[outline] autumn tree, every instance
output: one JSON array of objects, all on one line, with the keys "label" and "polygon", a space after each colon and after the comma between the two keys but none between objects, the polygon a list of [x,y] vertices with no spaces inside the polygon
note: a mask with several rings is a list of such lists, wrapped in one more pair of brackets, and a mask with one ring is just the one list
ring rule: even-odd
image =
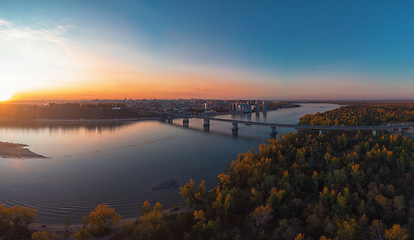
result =
[{"label": "autumn tree", "polygon": [[199,221],[193,226],[193,230],[196,232],[197,235],[202,235],[208,231],[209,229],[213,230],[214,234],[218,235],[217,234],[219,233],[220,225],[220,218],[217,218],[215,221],[211,220],[207,222],[203,209],[198,211],[194,211],[194,219]]},{"label": "autumn tree", "polygon": [[[163,211],[162,205],[158,202],[156,204],[153,208],[148,210],[150,206],[147,201],[142,208],[145,209],[142,219],[139,219],[137,227],[133,235],[135,239],[162,239],[166,237],[165,221],[163,219],[163,215],[162,211]],[[125,232],[130,231],[130,226],[126,225],[125,228],[126,228]]]},{"label": "autumn tree", "polygon": [[103,204],[99,204],[95,209],[89,216],[90,221],[89,222],[91,229],[90,229],[92,233],[99,234],[109,231],[110,226],[114,224],[119,223],[122,217],[120,214],[115,213],[115,209],[111,209],[110,205]]},{"label": "autumn tree", "polygon": [[295,237],[295,239],[293,240],[305,240],[305,238],[304,234],[300,233]]},{"label": "autumn tree", "polygon": [[407,230],[400,227],[400,225],[396,224],[390,229],[385,230],[385,235],[384,235],[386,239],[391,240],[404,240],[408,239],[408,237]]},{"label": "autumn tree", "polygon": [[380,221],[382,220],[374,220],[369,228],[369,233],[373,239],[384,239],[384,233],[386,229],[384,224]]},{"label": "autumn tree", "polygon": [[36,232],[31,235],[31,239],[34,240],[55,240],[57,239],[57,235],[53,233],[51,234],[50,234],[45,231],[40,231]]},{"label": "autumn tree", "polygon": [[30,224],[34,224],[36,221],[36,215],[38,211],[38,209],[27,207],[13,206],[13,207],[9,209],[11,217],[11,220],[16,228],[17,227],[23,226],[27,228]]},{"label": "autumn tree", "polygon": [[356,238],[358,233],[358,224],[353,218],[349,221],[343,221],[342,223],[338,223],[338,226],[337,235],[340,240],[351,240]]},{"label": "autumn tree", "polygon": [[89,231],[87,229],[83,228],[81,229],[80,229],[71,237],[75,239],[76,240],[89,240],[91,236],[90,235]]},{"label": "autumn tree", "polygon": [[143,216],[149,212],[151,211],[150,204],[148,201],[145,201],[143,205],[142,204],[141,213],[140,211],[141,216]]},{"label": "autumn tree", "polygon": [[272,210],[269,204],[264,205],[257,207],[254,211],[249,214],[249,216],[251,220],[253,225],[256,229],[263,224],[272,218]]},{"label": "autumn tree", "polygon": [[195,183],[193,179],[190,179],[190,183],[185,184],[184,186],[180,188],[180,193],[185,201],[187,209],[190,209],[192,206],[195,200],[195,194],[194,190],[195,186],[194,187]]},{"label": "autumn tree", "polygon": [[4,234],[6,231],[12,227],[11,222],[11,215],[9,209],[3,204],[1,204],[0,207],[0,236]]},{"label": "autumn tree", "polygon": [[206,189],[205,191],[204,181],[202,181],[198,187],[197,192],[194,191],[195,187],[195,183],[193,179],[190,179],[190,183],[185,184],[184,186],[180,188],[180,193],[185,201],[187,209],[193,208],[195,210],[199,209],[198,208],[200,203],[202,203],[201,198],[205,193]]}]

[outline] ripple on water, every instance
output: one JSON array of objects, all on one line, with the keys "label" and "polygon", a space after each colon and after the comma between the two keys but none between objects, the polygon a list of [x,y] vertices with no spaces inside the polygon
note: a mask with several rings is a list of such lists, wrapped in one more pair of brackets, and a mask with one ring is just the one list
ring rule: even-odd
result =
[{"label": "ripple on water", "polygon": [[[197,185],[204,179],[207,189],[212,189],[218,182],[217,176],[236,158],[238,153],[247,151],[268,140],[269,129],[252,126],[240,126],[239,137],[232,137],[231,128],[227,123],[212,122],[210,133],[203,132],[201,120],[192,118],[189,129],[154,121],[140,122],[109,130],[102,129],[94,132],[73,130],[65,131],[32,130],[0,128],[0,134],[9,138],[4,140],[28,144],[35,151],[50,158],[46,159],[15,160],[11,159],[3,161],[0,170],[0,203],[10,207],[16,205],[33,207],[39,209],[38,217],[41,223],[64,223],[67,217],[74,223],[81,222],[83,215],[88,215],[100,203],[109,204],[125,217],[135,217],[146,199],[152,206],[159,201],[165,209],[183,201],[177,188],[169,188],[152,191],[155,187],[171,179],[176,179],[179,188],[193,178]],[[232,116],[244,120],[248,117],[251,121],[296,123],[305,113],[316,113],[322,108],[327,111],[337,106],[312,104],[304,107],[268,112],[266,117],[262,112],[259,116]],[[288,129],[277,129],[280,133]]]}]

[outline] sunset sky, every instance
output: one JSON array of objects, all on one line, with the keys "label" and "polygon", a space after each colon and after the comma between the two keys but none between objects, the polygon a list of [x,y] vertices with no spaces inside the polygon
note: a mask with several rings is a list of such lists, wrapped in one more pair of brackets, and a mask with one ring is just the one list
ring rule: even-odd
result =
[{"label": "sunset sky", "polygon": [[0,100],[13,99],[35,99],[158,98],[263,99],[277,100],[310,99],[414,99],[414,3],[383,1],[182,1],[79,1],[75,0],[27,1],[1,0],[0,8]]}]

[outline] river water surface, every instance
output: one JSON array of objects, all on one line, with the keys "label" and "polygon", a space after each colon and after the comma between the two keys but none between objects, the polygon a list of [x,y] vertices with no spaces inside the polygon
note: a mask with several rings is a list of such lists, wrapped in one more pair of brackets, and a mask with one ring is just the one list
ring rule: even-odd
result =
[{"label": "river water surface", "polygon": [[[0,203],[10,207],[15,205],[28,206],[39,209],[38,216],[40,223],[64,223],[68,217],[73,223],[81,222],[83,215],[88,215],[100,203],[109,204],[124,217],[135,217],[146,199],[152,206],[158,201],[166,209],[183,202],[178,188],[151,190],[160,184],[171,179],[178,180],[178,186],[183,186],[192,177],[197,185],[204,179],[207,189],[213,188],[218,182],[217,176],[237,157],[238,153],[245,152],[269,140],[270,127],[239,124],[238,137],[232,134],[230,123],[212,121],[209,132],[203,131],[203,119],[191,119],[188,128],[183,128],[181,119],[175,119],[173,124],[156,121],[145,121],[122,124],[76,124],[28,125],[0,127],[0,141],[22,143],[29,145],[29,150],[48,157],[28,159],[0,158]],[[218,116],[222,118],[275,123],[298,123],[301,116],[329,110],[339,107],[332,104],[304,104],[300,107],[259,113]],[[277,132],[295,132],[295,129],[278,128]]]}]

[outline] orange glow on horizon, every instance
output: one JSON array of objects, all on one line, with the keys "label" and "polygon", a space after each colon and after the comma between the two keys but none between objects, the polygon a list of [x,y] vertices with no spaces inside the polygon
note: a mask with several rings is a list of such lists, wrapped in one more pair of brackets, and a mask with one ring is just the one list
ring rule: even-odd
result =
[{"label": "orange glow on horizon", "polygon": [[187,98],[211,98],[215,99],[232,98],[240,98],[251,95],[259,96],[265,94],[270,95],[275,90],[272,86],[256,85],[249,83],[243,83],[228,79],[218,79],[214,77],[206,76],[199,74],[177,73],[170,72],[161,74],[145,74],[137,73],[128,75],[125,79],[118,79],[114,76],[109,76],[100,80],[91,80],[87,82],[74,84],[70,86],[64,86],[56,88],[42,89],[20,92],[16,93],[12,100],[40,100],[45,99],[61,100],[90,99],[141,99],[145,98],[149,99],[154,98],[168,99]]}]

